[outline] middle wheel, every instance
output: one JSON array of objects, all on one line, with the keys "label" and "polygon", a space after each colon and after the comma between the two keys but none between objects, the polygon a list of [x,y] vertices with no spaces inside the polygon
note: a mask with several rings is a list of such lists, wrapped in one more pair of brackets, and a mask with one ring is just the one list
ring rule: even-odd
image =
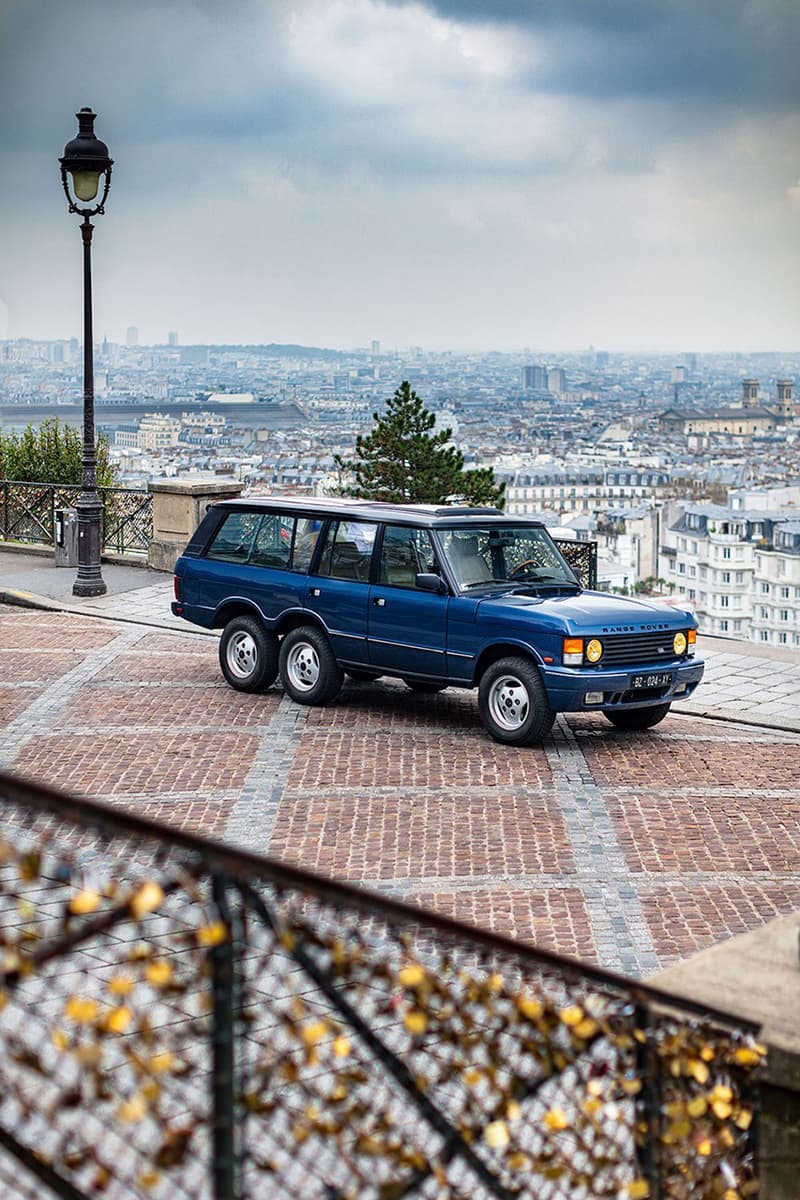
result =
[{"label": "middle wheel", "polygon": [[286,692],[297,702],[309,705],[323,705],[329,703],[340,691],[343,681],[344,673],[337,663],[329,642],[322,631],[312,626],[295,628],[284,637],[280,648],[279,665],[281,679]]}]

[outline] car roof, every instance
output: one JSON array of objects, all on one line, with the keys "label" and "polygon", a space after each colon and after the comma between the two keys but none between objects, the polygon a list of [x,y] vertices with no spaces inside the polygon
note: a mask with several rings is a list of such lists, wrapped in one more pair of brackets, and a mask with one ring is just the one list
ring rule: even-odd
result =
[{"label": "car roof", "polygon": [[427,527],[510,523],[542,527],[543,523],[529,518],[510,517],[495,507],[473,507],[458,505],[396,504],[387,502],[337,497],[283,496],[277,497],[254,496],[249,498],[238,498],[219,502],[213,507],[228,510],[296,512],[303,515],[327,517],[348,517],[355,520],[390,521],[396,523],[422,525]]}]

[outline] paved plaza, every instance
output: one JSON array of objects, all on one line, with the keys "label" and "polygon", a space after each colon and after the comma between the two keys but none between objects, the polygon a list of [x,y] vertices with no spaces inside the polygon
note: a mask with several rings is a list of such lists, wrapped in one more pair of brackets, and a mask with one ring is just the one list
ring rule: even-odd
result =
[{"label": "paved plaza", "polygon": [[[493,744],[480,725],[475,694],[451,689],[436,696],[416,696],[399,683],[347,684],[334,705],[315,709],[293,705],[277,685],[262,695],[239,694],[226,686],[218,667],[216,637],[192,632],[168,616],[170,580],[141,573],[140,584],[81,606],[81,612],[0,604],[0,765],[19,774],[382,891],[628,974],[645,974],[800,906],[800,664],[788,657],[749,656],[731,642],[708,649],[710,683],[650,734],[620,733],[599,716],[561,717],[542,748],[512,749]],[[750,680],[752,695],[737,696],[730,679]]]}]

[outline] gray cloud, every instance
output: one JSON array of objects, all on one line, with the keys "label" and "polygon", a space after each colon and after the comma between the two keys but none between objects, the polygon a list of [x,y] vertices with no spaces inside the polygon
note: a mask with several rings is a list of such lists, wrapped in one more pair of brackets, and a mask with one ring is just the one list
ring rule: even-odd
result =
[{"label": "gray cloud", "polygon": [[97,238],[98,303],[112,338],[132,322],[153,340],[178,327],[188,339],[364,342],[372,337],[425,344],[528,344],[533,326],[561,342],[691,339],[692,330],[784,341],[797,326],[796,288],[776,287],[757,315],[744,309],[730,280],[764,275],[788,281],[797,258],[800,103],[793,54],[800,32],[797,0],[483,0],[231,0],[225,6],[210,0],[5,0],[0,7],[0,172],[14,185],[0,190],[0,216],[9,246],[0,266],[0,295],[13,333],[76,331],[76,252],[59,190],[57,158],[74,131],[76,108],[91,103],[115,161],[111,201]]},{"label": "gray cloud", "polygon": [[800,81],[795,60],[800,39],[800,7],[792,0],[529,0],[440,0],[426,0],[431,10],[445,17],[482,24],[489,18],[542,38],[547,47],[546,65],[530,82],[537,86],[598,97],[624,96],[673,98],[683,106],[701,99],[727,105],[756,105],[769,108],[795,107],[800,99]]}]

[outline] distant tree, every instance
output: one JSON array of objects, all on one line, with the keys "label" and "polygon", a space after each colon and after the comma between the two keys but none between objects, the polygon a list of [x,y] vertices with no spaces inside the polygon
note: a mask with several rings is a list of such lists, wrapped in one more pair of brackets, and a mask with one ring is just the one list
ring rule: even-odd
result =
[{"label": "distant tree", "polygon": [[[37,428],[30,423],[21,435],[0,433],[0,479],[18,482],[32,482],[52,484],[82,484],[83,435],[71,426],[63,424],[56,418],[44,421]],[[97,436],[97,481],[99,486],[114,486],[115,472],[108,455],[108,440],[102,433]]]},{"label": "distant tree", "polygon": [[359,498],[393,502],[445,504],[456,500],[473,505],[494,505],[503,508],[505,484],[496,482],[492,467],[465,470],[463,453],[451,444],[452,432],[450,428],[434,432],[435,414],[426,409],[422,400],[405,380],[387,403],[385,415],[373,414],[374,426],[369,435],[356,437],[355,457],[349,460],[337,454],[335,461],[343,477],[340,492]]},{"label": "distant tree", "polygon": [[667,586],[665,581],[662,577],[648,576],[648,577],[633,584],[632,590],[634,594],[651,595]]}]

